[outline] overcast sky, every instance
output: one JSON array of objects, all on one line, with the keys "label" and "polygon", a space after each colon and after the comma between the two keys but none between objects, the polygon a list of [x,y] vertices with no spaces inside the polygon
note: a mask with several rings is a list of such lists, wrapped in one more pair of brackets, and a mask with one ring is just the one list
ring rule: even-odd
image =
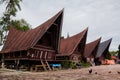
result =
[{"label": "overcast sky", "polygon": [[[102,37],[102,41],[109,40],[107,39],[113,38],[112,43],[110,47],[110,50],[117,50],[120,43],[120,35],[119,37],[120,31],[120,0],[23,0],[21,4],[21,6],[22,10],[18,12],[17,17],[15,18],[19,19],[22,18],[24,19],[34,28],[41,24],[54,15],[59,11],[64,8],[64,14],[62,31],[62,35],[66,36],[68,32],[70,36],[74,35],[89,27],[87,39],[87,43],[95,40],[99,38],[100,37]],[[0,15],[2,14],[2,10],[5,8],[2,6],[0,8]]]}]

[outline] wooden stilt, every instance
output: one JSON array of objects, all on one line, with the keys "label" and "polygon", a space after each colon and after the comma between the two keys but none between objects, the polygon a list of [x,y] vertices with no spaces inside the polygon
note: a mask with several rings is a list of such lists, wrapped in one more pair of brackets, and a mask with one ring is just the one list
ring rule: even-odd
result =
[{"label": "wooden stilt", "polygon": [[47,61],[46,59],[46,63],[47,65],[49,70],[53,70],[50,68],[50,66]]},{"label": "wooden stilt", "polygon": [[42,65],[45,71],[47,71],[46,66],[42,60],[41,61]]},{"label": "wooden stilt", "polygon": [[46,50],[45,57],[45,61],[47,66],[49,70],[51,70],[50,66],[47,61],[47,56],[48,52]]}]

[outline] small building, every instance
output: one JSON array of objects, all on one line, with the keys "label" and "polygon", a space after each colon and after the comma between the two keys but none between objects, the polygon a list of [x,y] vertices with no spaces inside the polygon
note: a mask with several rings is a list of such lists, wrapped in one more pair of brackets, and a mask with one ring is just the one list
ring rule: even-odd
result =
[{"label": "small building", "polygon": [[56,55],[56,60],[61,61],[70,60],[68,61],[78,62],[82,60],[83,58],[84,60],[84,55],[83,55],[84,53],[84,49],[86,41],[87,34],[88,28],[79,33],[73,36],[63,39],[61,39],[60,48],[60,53]]},{"label": "small building", "polygon": [[98,39],[89,43],[85,45],[85,50],[84,55],[87,60],[88,63],[89,61],[92,65],[94,62],[94,60],[96,56],[98,49],[99,44],[101,40],[101,38]]},{"label": "small building", "polygon": [[9,33],[7,37],[7,39],[3,47],[1,52],[4,57],[4,61],[6,66],[9,67],[16,65],[21,66],[25,66],[29,68],[34,65],[44,65],[45,63],[54,62],[55,60],[55,55],[59,53],[60,43],[60,39],[62,27],[63,17],[63,10],[62,10],[59,12],[54,16],[48,20],[46,22],[35,28],[27,31],[22,31],[18,30],[13,27],[11,27]]},{"label": "small building", "polygon": [[98,65],[102,64],[102,62],[104,62],[106,58],[109,48],[110,44],[111,44],[112,38],[110,39],[105,41],[99,44],[98,50],[97,53],[95,60],[95,64]]}]

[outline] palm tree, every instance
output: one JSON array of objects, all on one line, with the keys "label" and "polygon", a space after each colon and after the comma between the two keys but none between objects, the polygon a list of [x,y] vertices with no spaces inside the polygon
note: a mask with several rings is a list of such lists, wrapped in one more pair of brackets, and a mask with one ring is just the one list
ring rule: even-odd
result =
[{"label": "palm tree", "polygon": [[5,3],[6,4],[5,8],[6,8],[4,13],[3,14],[3,15],[0,19],[0,33],[1,41],[4,42],[4,40],[6,37],[11,26],[13,26],[18,29],[23,31],[28,30],[30,29],[30,25],[23,19],[19,20],[12,20],[11,16],[15,17],[18,10],[21,10],[20,3],[22,0],[0,0],[0,3]]},{"label": "palm tree", "polygon": [[21,9],[21,8],[19,4],[22,0],[0,0],[1,3],[6,3],[7,4],[6,7],[6,12],[10,14],[11,15],[15,16],[17,11],[17,7],[20,11]]},{"label": "palm tree", "polygon": [[1,17],[0,25],[2,25],[2,29],[4,30],[8,30],[10,26],[11,22],[11,16],[16,16],[16,12],[19,10],[17,9],[21,10],[20,3],[22,0],[0,0],[1,3],[5,3],[6,5],[6,9],[4,13],[2,14],[4,14],[3,17]]}]

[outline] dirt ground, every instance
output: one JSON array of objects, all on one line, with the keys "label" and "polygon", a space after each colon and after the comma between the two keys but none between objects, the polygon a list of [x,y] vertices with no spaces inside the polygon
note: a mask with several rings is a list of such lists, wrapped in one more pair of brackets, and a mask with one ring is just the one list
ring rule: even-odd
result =
[{"label": "dirt ground", "polygon": [[[96,66],[87,68],[77,69],[73,69],[63,70],[55,71],[39,72],[24,72],[20,71],[8,70],[0,70],[0,80],[120,80],[120,65],[103,65],[101,66]],[[90,75],[88,70],[90,69],[94,70],[92,71],[92,75],[91,73]]]}]

